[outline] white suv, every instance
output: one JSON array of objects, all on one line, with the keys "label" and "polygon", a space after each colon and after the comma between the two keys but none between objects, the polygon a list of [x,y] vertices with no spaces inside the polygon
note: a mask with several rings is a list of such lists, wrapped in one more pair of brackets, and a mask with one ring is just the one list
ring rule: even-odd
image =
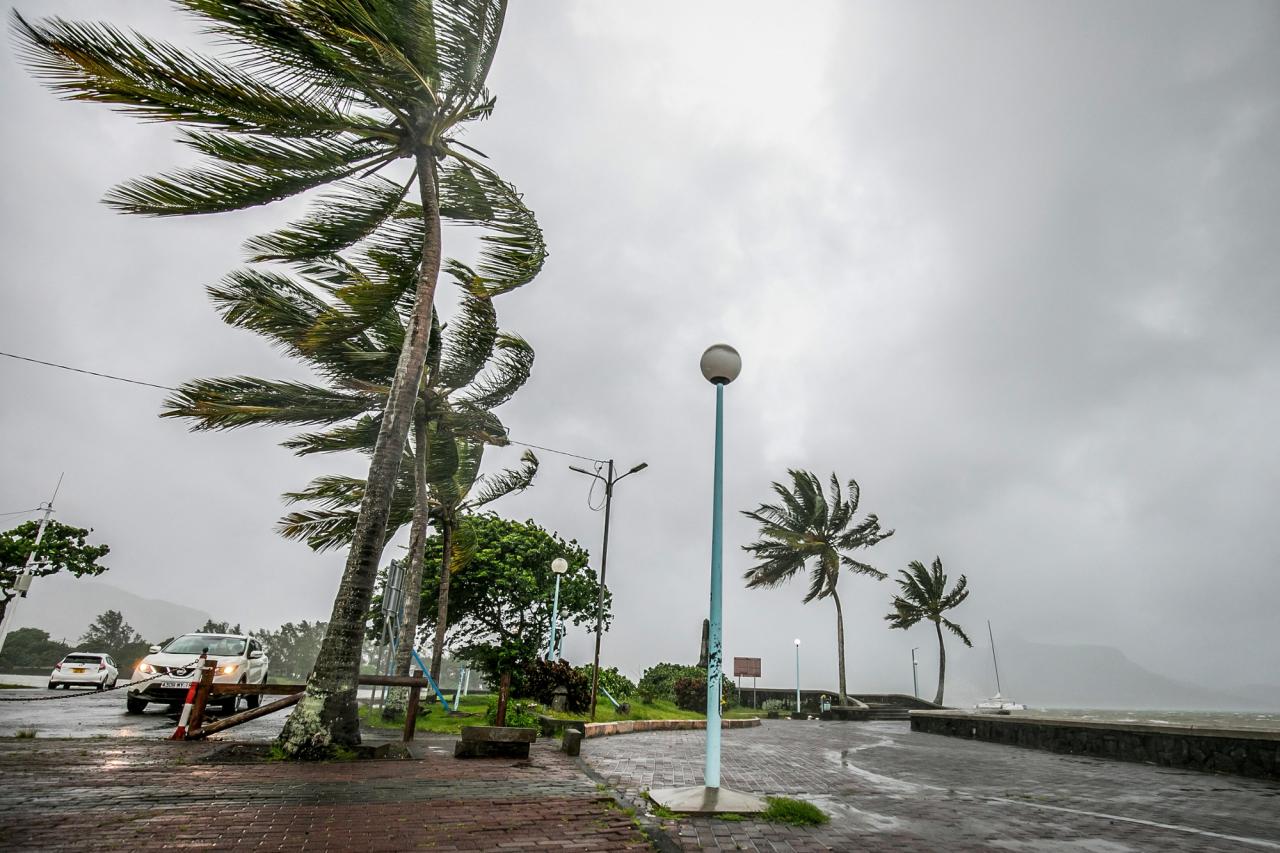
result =
[{"label": "white suv", "polygon": [[[267,682],[269,659],[257,639],[242,635],[192,633],[184,635],[168,642],[164,647],[152,646],[151,651],[135,668],[126,698],[127,712],[141,713],[149,702],[175,704],[183,702],[190,683],[199,679],[198,658],[202,652],[207,652],[208,660],[216,666],[215,683],[263,684]],[[238,696],[229,696],[220,701],[225,714],[234,712]],[[245,696],[250,709],[258,706],[261,694],[249,694]]]}]

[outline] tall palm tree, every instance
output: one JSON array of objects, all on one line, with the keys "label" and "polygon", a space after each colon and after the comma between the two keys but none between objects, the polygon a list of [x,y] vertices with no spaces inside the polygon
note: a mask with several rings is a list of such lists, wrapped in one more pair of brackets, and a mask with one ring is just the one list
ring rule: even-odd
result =
[{"label": "tall palm tree", "polygon": [[[505,19],[506,0],[174,0],[232,48],[223,61],[103,24],[50,19],[33,23],[14,12],[13,26],[30,69],[66,98],[110,104],[148,120],[185,124],[180,141],[209,157],[206,163],[160,176],[129,181],[109,194],[106,202],[125,212],[159,216],[211,213],[257,206],[346,178],[355,203],[330,218],[311,220],[291,234],[312,252],[317,243],[346,247],[398,213],[404,195],[416,181],[419,200],[414,228],[418,268],[411,313],[378,432],[358,524],[322,646],[305,695],[285,725],[279,745],[289,756],[328,755],[331,744],[359,743],[356,695],[365,617],[374,584],[391,499],[428,348],[433,300],[441,261],[441,214],[447,200],[462,199],[469,210],[463,217],[494,225],[479,274],[511,284],[527,282],[540,268],[545,252],[518,234],[523,208],[490,205],[479,185],[500,181],[457,137],[463,124],[490,116],[495,101],[484,87]],[[404,158],[413,163],[413,174],[391,194],[367,176]]]},{"label": "tall palm tree", "polygon": [[943,614],[959,605],[968,597],[967,578],[962,574],[951,591],[947,590],[947,580],[940,557],[935,557],[930,570],[918,561],[910,561],[908,569],[898,571],[901,577],[896,580],[902,592],[893,599],[894,612],[884,616],[894,629],[907,629],[923,620],[934,622],[939,646],[939,671],[937,692],[933,702],[938,705],[943,704],[946,661],[942,630],[944,626],[962,640],[966,646],[972,647],[971,641],[960,626],[946,618]]},{"label": "tall palm tree", "polygon": [[748,588],[772,588],[790,580],[805,569],[810,569],[809,588],[803,600],[806,604],[816,599],[830,598],[836,606],[840,703],[847,704],[843,614],[837,587],[842,569],[882,580],[887,576],[873,567],[850,556],[847,552],[872,546],[893,534],[894,530],[882,531],[876,514],[869,514],[860,522],[854,522],[860,498],[860,488],[855,480],[848,480],[848,498],[843,496],[839,479],[832,473],[830,480],[830,499],[824,496],[821,483],[812,472],[789,469],[792,485],[790,489],[775,481],[771,486],[781,500],[780,504],[762,504],[754,511],[742,511],[744,515],[760,524],[759,541],[742,547],[760,562],[744,574]]},{"label": "tall palm tree", "polygon": [[[320,347],[299,346],[317,324],[315,303],[298,296],[331,287],[326,281],[307,274],[294,281],[308,289],[282,288],[282,281],[237,275],[210,291],[225,321],[258,332],[328,379],[327,387],[242,377],[185,382],[167,402],[162,416],[192,419],[196,429],[225,429],[264,424],[325,424],[325,431],[299,435],[283,443],[300,455],[348,450],[372,451],[377,432],[377,422],[404,323],[391,316],[359,335]],[[407,674],[417,624],[423,547],[429,519],[441,520],[428,498],[430,482],[452,479],[458,466],[452,443],[462,435],[482,449],[484,443],[506,444],[505,428],[490,409],[504,402],[528,379],[534,352],[522,338],[499,331],[491,296],[464,277],[455,276],[463,292],[455,319],[434,336],[415,409],[413,441],[407,445],[401,477],[411,494],[397,495],[385,533],[388,540],[407,523],[410,527],[410,554],[406,572],[406,597],[396,674]],[[319,551],[351,543],[364,482],[342,477],[321,478],[311,485],[315,491],[287,494],[291,500],[314,499],[330,501],[337,492],[344,510],[289,514],[280,526],[287,537],[305,539]],[[446,438],[445,451],[433,465],[431,447]],[[358,292],[345,287],[341,299],[357,301]],[[494,481],[511,480],[511,471],[493,477]],[[362,263],[351,267],[361,273]]]}]

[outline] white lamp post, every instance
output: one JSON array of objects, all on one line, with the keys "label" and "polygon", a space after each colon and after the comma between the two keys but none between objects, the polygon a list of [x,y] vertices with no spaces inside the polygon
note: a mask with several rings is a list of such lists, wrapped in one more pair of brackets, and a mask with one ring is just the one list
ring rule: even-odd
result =
[{"label": "white lamp post", "polygon": [[801,709],[800,678],[800,652],[801,640],[797,637],[794,641],[795,648],[796,664],[795,668],[796,672],[796,714],[800,713]]},{"label": "white lamp post", "polygon": [[558,557],[552,561],[551,568],[556,577],[555,589],[547,655],[547,660],[554,660],[556,634],[558,615],[558,602],[561,577],[568,571],[569,565],[565,559]]}]

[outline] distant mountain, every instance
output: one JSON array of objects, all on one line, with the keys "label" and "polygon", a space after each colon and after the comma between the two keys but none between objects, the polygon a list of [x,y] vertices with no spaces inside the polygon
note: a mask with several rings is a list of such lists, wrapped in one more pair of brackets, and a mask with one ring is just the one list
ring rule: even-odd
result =
[{"label": "distant mountain", "polygon": [[[1004,696],[1037,708],[1153,709],[1176,710],[1261,710],[1280,709],[1280,685],[1259,685],[1228,692],[1209,689],[1157,674],[1130,660],[1117,648],[1093,645],[1048,645],[1011,638],[998,644],[1001,682]],[[947,705],[963,708],[995,694],[996,688],[989,646],[983,645],[957,653],[953,643],[948,643]],[[934,684],[921,666],[921,694],[931,699],[925,683]]]},{"label": "distant mountain", "polygon": [[52,638],[74,644],[98,615],[110,609],[121,612],[125,620],[148,641],[155,642],[199,628],[211,618],[209,614],[198,609],[164,600],[144,598],[96,579],[78,579],[60,574],[35,580],[27,598],[18,602],[11,629],[31,627],[47,630]]}]

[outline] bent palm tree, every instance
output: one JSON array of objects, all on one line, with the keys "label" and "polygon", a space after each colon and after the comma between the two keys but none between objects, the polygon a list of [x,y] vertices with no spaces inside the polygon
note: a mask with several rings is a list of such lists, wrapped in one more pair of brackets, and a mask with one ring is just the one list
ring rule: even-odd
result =
[{"label": "bent palm tree", "polygon": [[778,505],[762,504],[754,511],[742,511],[744,515],[760,524],[760,540],[742,547],[761,562],[743,574],[749,588],[776,587],[807,569],[812,560],[809,589],[803,600],[806,604],[816,599],[831,598],[836,608],[840,703],[847,704],[843,614],[837,587],[841,569],[883,580],[887,576],[873,567],[850,556],[845,552],[872,546],[893,534],[893,530],[882,532],[876,514],[868,514],[860,523],[853,523],[860,499],[860,488],[855,480],[848,480],[848,500],[843,497],[839,481],[833,473],[830,479],[830,501],[825,497],[819,479],[811,472],[789,469],[792,485],[791,490],[774,481],[772,488],[782,500]]},{"label": "bent palm tree", "polygon": [[[505,18],[506,0],[175,0],[233,48],[225,62],[103,24],[69,22],[55,17],[34,24],[14,12],[13,25],[30,69],[66,98],[110,104],[146,119],[186,124],[180,141],[210,158],[205,164],[156,177],[129,181],[109,194],[106,202],[125,212],[161,216],[222,212],[263,204],[353,176],[347,188],[360,202],[285,234],[313,254],[318,243],[337,251],[366,236],[398,211],[407,189],[416,181],[420,200],[409,246],[419,258],[411,315],[380,424],[356,531],[322,646],[304,697],[286,723],[280,742],[285,754],[327,756],[331,745],[360,742],[355,700],[364,628],[391,500],[429,343],[432,307],[441,260],[440,225],[443,204],[453,193],[474,198],[478,183],[499,181],[456,137],[461,125],[490,115],[495,101],[484,88]],[[546,252],[504,230],[521,212],[493,209],[473,217],[498,229],[486,245],[482,276],[520,285],[535,276]],[[363,178],[402,158],[413,162],[414,174],[391,194]],[[357,314],[340,330],[343,336],[363,319]],[[289,238],[273,246],[289,253]]]},{"label": "bent palm tree", "polygon": [[939,645],[939,671],[937,692],[933,702],[938,705],[943,704],[946,661],[942,630],[944,626],[962,640],[966,646],[972,647],[972,643],[960,626],[946,618],[943,614],[961,604],[969,594],[966,577],[961,575],[953,588],[947,592],[947,580],[940,557],[935,557],[930,571],[920,561],[911,561],[907,570],[899,570],[901,577],[896,580],[902,592],[893,599],[894,611],[884,617],[896,629],[907,629],[925,619],[934,623]]}]

